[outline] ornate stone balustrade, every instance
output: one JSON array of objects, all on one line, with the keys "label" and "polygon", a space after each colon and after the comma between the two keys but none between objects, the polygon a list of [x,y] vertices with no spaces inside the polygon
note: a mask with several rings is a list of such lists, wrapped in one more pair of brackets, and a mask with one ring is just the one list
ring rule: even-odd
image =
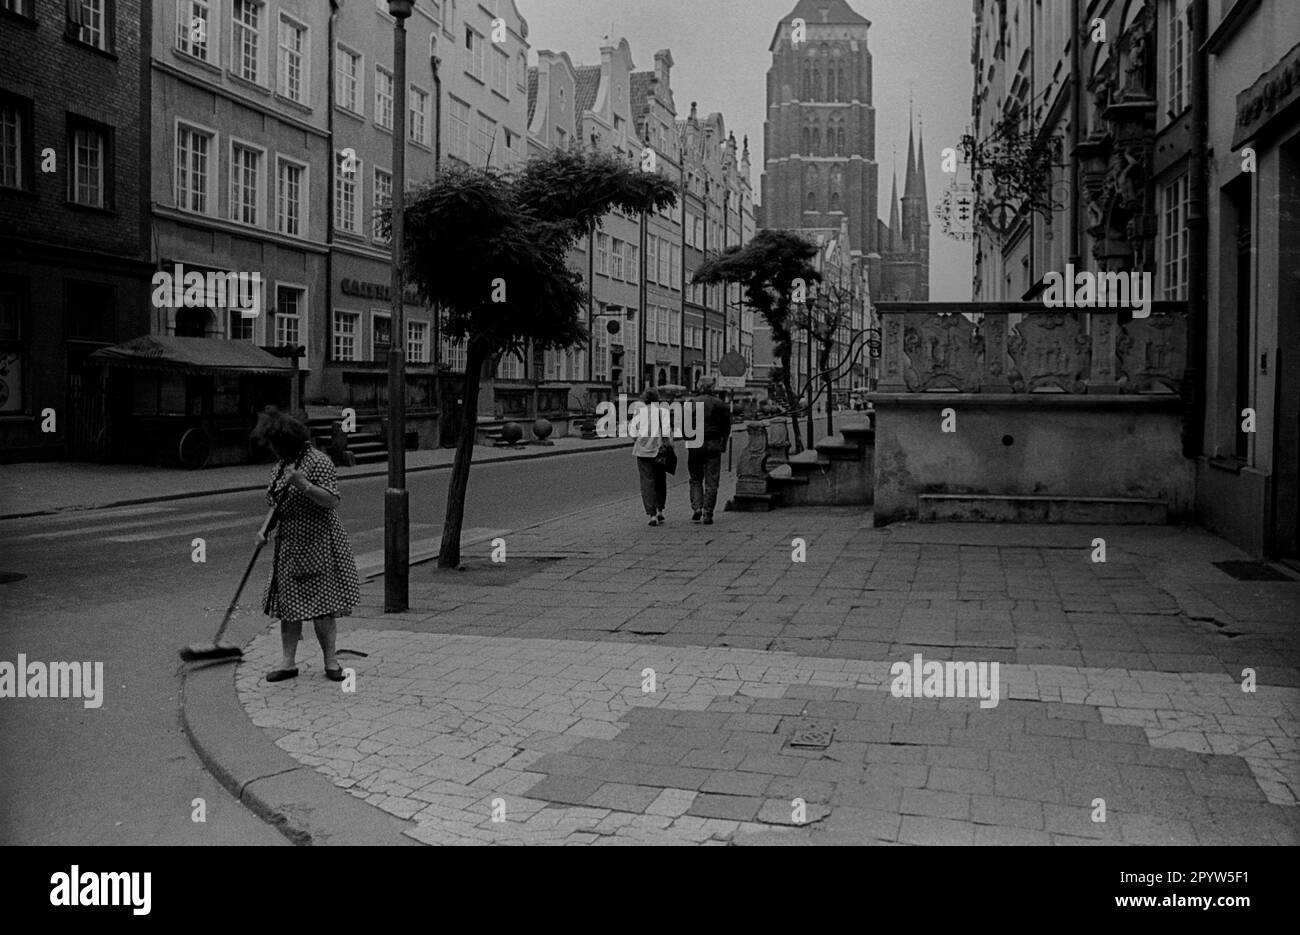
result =
[{"label": "ornate stone balustrade", "polygon": [[882,322],[882,355],[878,393],[1020,393],[1112,395],[1117,394],[1178,394],[1186,364],[1186,303],[1153,302],[1148,318],[1134,318],[1129,310],[1108,308],[1050,309],[1039,303],[929,303],[881,303],[876,306]]}]

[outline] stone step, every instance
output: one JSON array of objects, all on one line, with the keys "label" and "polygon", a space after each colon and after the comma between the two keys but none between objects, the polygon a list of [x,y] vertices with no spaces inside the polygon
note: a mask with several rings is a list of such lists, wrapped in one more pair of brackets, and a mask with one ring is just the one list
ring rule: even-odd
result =
[{"label": "stone step", "polygon": [[792,472],[823,470],[827,469],[831,462],[831,458],[823,456],[816,450],[806,450],[788,457],[787,464]]},{"label": "stone step", "polygon": [[1080,497],[1060,495],[967,494],[918,494],[918,522],[977,522],[1130,525],[1165,525],[1168,521],[1168,504],[1163,500],[1138,498]]},{"label": "stone step", "polygon": [[806,485],[810,482],[807,474],[794,474],[791,468],[787,463],[773,468],[767,475],[770,482],[781,485]]},{"label": "stone step", "polygon": [[838,436],[829,436],[818,441],[814,447],[817,453],[832,461],[861,461],[863,456],[863,445],[855,441],[851,441],[837,435]]}]

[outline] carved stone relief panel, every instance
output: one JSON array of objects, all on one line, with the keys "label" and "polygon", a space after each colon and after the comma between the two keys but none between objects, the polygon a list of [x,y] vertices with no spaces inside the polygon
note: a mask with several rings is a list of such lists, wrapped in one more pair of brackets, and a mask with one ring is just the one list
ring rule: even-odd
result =
[{"label": "carved stone relief panel", "polygon": [[1016,325],[1008,342],[1008,352],[1014,364],[1009,383],[1015,392],[1031,392],[1041,388],[1054,387],[1069,393],[1083,393],[1091,362],[1091,340],[1085,332],[1082,316],[1076,313],[1043,313],[1027,316]]}]

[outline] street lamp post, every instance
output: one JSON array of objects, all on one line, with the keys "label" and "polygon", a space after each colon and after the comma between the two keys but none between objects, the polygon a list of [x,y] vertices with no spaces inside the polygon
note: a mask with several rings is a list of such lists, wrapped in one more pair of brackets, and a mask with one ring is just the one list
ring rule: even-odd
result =
[{"label": "street lamp post", "polygon": [[405,21],[412,13],[415,0],[388,0],[388,11],[394,19],[394,58],[392,182],[391,207],[391,329],[388,357],[388,480],[385,499],[385,612],[402,612],[409,608],[409,495],[405,480],[405,357],[404,276],[403,271],[406,108],[406,36]]}]

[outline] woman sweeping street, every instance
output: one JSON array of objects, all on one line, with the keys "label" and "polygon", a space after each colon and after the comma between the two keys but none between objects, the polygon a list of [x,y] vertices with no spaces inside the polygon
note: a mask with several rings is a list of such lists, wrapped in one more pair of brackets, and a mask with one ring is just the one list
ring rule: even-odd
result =
[{"label": "woman sweeping street", "polygon": [[261,415],[251,437],[268,446],[278,461],[266,498],[269,507],[280,501],[275,530],[274,561],[262,604],[265,614],[281,619],[282,664],[265,676],[270,683],[297,677],[296,653],[304,621],[312,619],[323,656],[326,677],[337,682],[345,677],[336,657],[336,615],[348,615],[359,600],[359,577],[349,540],[336,511],[341,499],[335,468],[329,457],[313,447],[305,424],[269,406]]}]

